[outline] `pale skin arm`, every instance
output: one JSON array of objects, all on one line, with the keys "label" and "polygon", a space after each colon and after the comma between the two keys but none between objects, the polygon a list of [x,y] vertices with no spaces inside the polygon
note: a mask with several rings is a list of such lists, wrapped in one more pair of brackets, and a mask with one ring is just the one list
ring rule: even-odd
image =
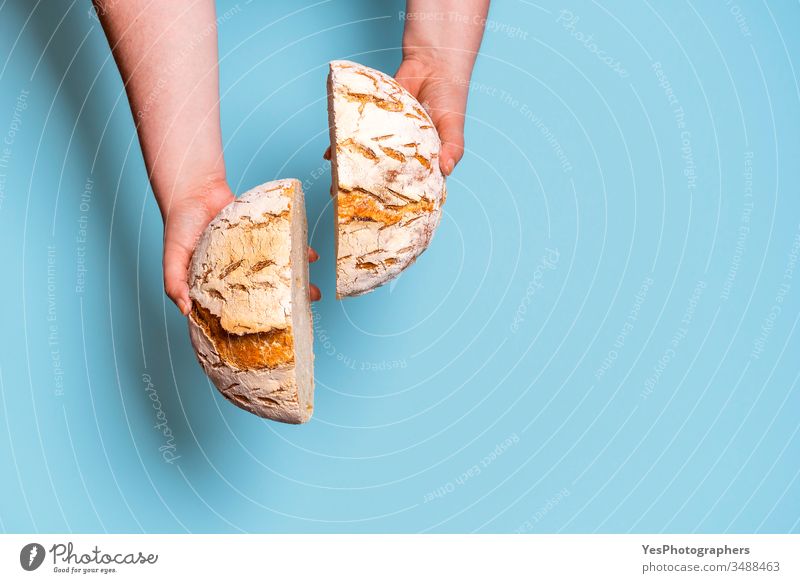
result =
[{"label": "pale skin arm", "polygon": [[437,129],[443,144],[440,156],[440,168],[448,176],[462,157],[464,149],[464,124],[469,82],[482,38],[489,7],[489,0],[408,0],[406,22],[403,37],[403,60],[395,76],[400,83],[426,107]]},{"label": "pale skin arm", "polygon": [[[165,227],[163,268],[165,291],[185,316],[191,308],[187,282],[187,271],[193,249],[202,231],[219,211],[235,198],[226,181],[220,126],[217,36],[214,0],[126,0],[122,2],[95,0],[95,6],[124,82],[134,118],[145,163]],[[311,299],[319,299],[319,290],[312,285]],[[316,253],[309,249],[309,260],[316,260]]]}]

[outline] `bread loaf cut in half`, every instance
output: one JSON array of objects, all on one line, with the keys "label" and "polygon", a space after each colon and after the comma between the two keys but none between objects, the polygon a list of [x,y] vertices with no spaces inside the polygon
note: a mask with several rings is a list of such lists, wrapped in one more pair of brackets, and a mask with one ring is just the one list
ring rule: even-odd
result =
[{"label": "bread loaf cut in half", "polygon": [[440,220],[441,208],[446,196],[445,181],[439,165],[441,142],[431,119],[417,100],[391,77],[379,71],[348,61],[332,61],[328,78],[328,103],[333,187],[331,192],[335,202],[336,225],[337,297],[353,296],[366,293],[391,280],[412,263],[427,247]]},{"label": "bread loaf cut in half", "polygon": [[303,423],[311,417],[313,409],[313,335],[309,296],[307,229],[303,192],[298,180],[286,179],[267,183],[250,190],[223,209],[204,231],[195,249],[189,271],[190,296],[193,304],[188,320],[190,338],[201,366],[222,394],[236,405],[258,416],[288,423]]}]

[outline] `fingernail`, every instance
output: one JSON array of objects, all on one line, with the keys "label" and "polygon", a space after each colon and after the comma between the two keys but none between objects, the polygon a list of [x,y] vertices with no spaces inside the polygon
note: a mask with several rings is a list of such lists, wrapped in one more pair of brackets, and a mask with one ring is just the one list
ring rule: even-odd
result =
[{"label": "fingernail", "polygon": [[181,312],[184,316],[188,315],[190,310],[188,302],[182,299],[181,299],[179,300],[178,301],[178,306]]},{"label": "fingernail", "polygon": [[446,176],[449,176],[452,172],[454,168],[455,164],[454,160],[450,159],[445,162],[444,168],[444,172]]}]

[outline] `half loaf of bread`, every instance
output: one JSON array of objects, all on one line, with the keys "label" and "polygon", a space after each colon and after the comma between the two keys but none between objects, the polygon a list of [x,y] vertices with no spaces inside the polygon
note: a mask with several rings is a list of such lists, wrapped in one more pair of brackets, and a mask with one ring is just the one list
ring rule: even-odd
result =
[{"label": "half loaf of bread", "polygon": [[441,142],[431,119],[417,100],[391,77],[379,71],[348,61],[332,61],[328,78],[328,100],[333,188],[336,218],[337,297],[353,296],[366,293],[391,280],[412,263],[427,247],[440,220],[441,208],[446,196],[445,181],[439,165]]},{"label": "half loaf of bread", "polygon": [[222,394],[236,405],[259,416],[288,423],[303,423],[311,417],[313,409],[313,335],[309,296],[307,229],[303,192],[298,180],[288,179],[266,183],[249,191],[225,207],[207,227],[196,246],[189,270],[190,295],[193,305],[188,321],[190,337],[201,366]]}]

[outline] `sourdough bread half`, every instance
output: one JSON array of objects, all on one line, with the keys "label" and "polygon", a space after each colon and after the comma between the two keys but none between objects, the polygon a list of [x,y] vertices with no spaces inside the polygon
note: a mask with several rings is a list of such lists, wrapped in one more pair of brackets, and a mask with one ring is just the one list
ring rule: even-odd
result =
[{"label": "sourdough bread half", "polygon": [[335,202],[336,226],[337,297],[354,296],[366,293],[391,280],[412,263],[427,247],[440,220],[441,208],[446,196],[445,181],[439,166],[440,140],[432,121],[418,101],[391,77],[379,71],[348,61],[332,61],[328,78],[328,103],[333,187],[331,192]]},{"label": "sourdough bread half", "polygon": [[259,416],[288,423],[303,423],[311,417],[313,409],[313,333],[308,291],[307,228],[302,188],[297,180],[289,179],[266,183],[247,192],[224,208],[206,228],[195,249],[189,271],[189,286],[193,307],[188,319],[189,332],[198,360],[206,373],[224,396],[236,405]]}]

